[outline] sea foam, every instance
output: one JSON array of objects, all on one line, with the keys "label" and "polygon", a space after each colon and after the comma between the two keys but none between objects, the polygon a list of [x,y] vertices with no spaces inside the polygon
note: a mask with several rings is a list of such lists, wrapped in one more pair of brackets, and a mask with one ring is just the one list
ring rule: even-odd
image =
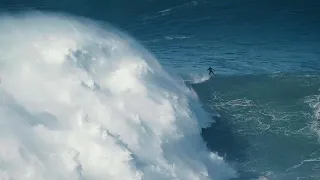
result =
[{"label": "sea foam", "polygon": [[201,128],[210,126],[211,120],[202,109],[194,92],[168,74],[151,54],[126,34],[107,24],[69,15],[35,12],[16,15],[2,15],[0,23],[0,74],[1,78],[0,93],[1,100],[0,109],[0,180],[74,180],[82,179],[89,180],[172,179],[228,179],[236,176],[236,172],[220,157],[207,149],[205,143],[200,136]]}]

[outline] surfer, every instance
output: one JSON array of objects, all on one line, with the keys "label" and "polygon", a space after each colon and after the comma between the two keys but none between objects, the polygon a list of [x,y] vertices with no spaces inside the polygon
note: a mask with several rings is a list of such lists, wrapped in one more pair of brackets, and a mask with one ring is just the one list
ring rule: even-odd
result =
[{"label": "surfer", "polygon": [[209,75],[214,74],[215,75],[213,71],[214,69],[210,66],[207,70],[209,71]]}]

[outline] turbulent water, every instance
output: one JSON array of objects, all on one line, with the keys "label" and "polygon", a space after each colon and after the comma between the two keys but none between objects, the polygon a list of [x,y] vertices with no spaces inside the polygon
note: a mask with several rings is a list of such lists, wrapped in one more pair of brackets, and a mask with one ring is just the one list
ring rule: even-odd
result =
[{"label": "turbulent water", "polygon": [[243,173],[244,179],[254,176],[257,173],[261,173],[272,179],[295,179],[299,178],[312,179],[318,179],[320,170],[320,124],[318,111],[320,107],[319,98],[320,88],[319,75],[313,75],[278,74],[274,75],[257,75],[235,76],[217,78],[194,86],[209,110],[218,112],[220,116],[214,117],[218,120],[216,124],[209,128],[204,130],[204,139],[207,141],[210,148],[214,149],[231,161],[239,163],[238,167]]},{"label": "turbulent water", "polygon": [[[319,21],[320,3],[316,1],[257,1],[245,0],[230,2],[217,0],[173,1],[144,0],[132,1],[40,1],[0,1],[0,99],[0,180],[42,180],[59,179],[64,180],[135,179],[158,180],[162,179],[267,180],[320,179],[320,50],[320,26]],[[211,65],[216,71],[217,76],[210,77],[205,70]]]}]

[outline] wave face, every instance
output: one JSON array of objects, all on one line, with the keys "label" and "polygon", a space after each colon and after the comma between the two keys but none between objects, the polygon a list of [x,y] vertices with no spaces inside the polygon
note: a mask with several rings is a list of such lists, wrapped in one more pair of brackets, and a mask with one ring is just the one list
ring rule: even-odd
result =
[{"label": "wave face", "polygon": [[207,109],[216,115],[216,123],[203,131],[203,136],[209,147],[225,157],[226,161],[236,162],[236,167],[240,173],[240,179],[247,180],[258,175],[274,180],[288,180],[304,178],[310,180],[316,180],[320,178],[320,122],[319,118],[320,98],[320,75],[313,73],[278,73],[274,74],[233,76],[216,76],[205,82],[192,85]]},{"label": "wave face", "polygon": [[0,116],[0,180],[23,180],[58,179],[62,180],[137,179],[227,179],[236,176],[236,172],[224,162],[223,158],[207,150],[205,144],[200,135],[201,128],[209,127],[211,120],[198,104],[196,94],[164,71],[152,55],[127,35],[108,25],[60,14],[43,14],[38,12],[11,16],[1,16],[0,27],[0,65],[1,82],[0,93],[1,97]]}]

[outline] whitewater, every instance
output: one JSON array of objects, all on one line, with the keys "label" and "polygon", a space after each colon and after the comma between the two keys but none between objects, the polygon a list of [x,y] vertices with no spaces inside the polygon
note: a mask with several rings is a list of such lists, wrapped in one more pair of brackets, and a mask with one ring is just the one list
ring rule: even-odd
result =
[{"label": "whitewater", "polygon": [[38,12],[2,15],[0,22],[0,75],[1,79],[0,90],[0,180],[100,180],[173,179],[210,179],[221,180],[237,177],[237,172],[214,152],[210,152],[200,135],[201,129],[209,126],[214,122],[203,109],[195,92],[178,79],[174,78],[161,67],[154,56],[127,34],[108,24],[70,15]]}]

